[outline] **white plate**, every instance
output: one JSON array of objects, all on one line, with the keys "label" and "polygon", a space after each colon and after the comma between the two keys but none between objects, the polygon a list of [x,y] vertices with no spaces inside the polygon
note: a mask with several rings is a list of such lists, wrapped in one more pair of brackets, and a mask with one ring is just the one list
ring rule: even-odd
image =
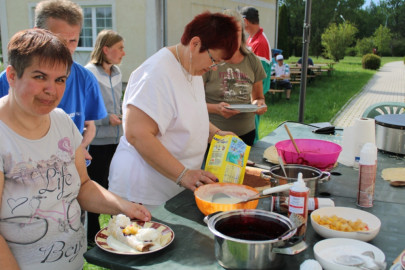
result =
[{"label": "white plate", "polygon": [[345,254],[352,255],[357,255],[361,256],[361,253],[367,251],[371,251],[374,253],[376,261],[383,262],[385,261],[385,256],[383,252],[378,248],[368,243],[359,240],[343,238],[330,238],[318,242],[313,248],[314,252],[315,258],[322,266],[326,270],[357,270],[360,268],[354,267],[341,265],[333,262],[337,256]]},{"label": "white plate", "polygon": [[264,105],[260,107],[254,104],[233,104],[229,106],[225,106],[225,108],[233,110],[237,110],[241,112],[255,112],[259,109],[265,107]]},{"label": "white plate", "polygon": [[403,270],[404,268],[403,269],[400,262],[397,263],[393,265],[388,269],[392,270]]},{"label": "white plate", "polygon": [[[368,212],[359,209],[348,207],[323,207],[325,208],[320,208],[312,212],[310,218],[312,227],[317,233],[325,238],[348,238],[360,240],[365,241],[370,241],[376,237],[380,230],[381,226],[381,222],[379,218],[372,214]],[[330,216],[335,215],[344,219],[354,221],[358,219],[362,219],[362,222],[366,223],[369,229],[368,231],[356,232],[347,232],[330,229],[323,226],[317,223],[313,218],[315,215],[324,216]]]},{"label": "white plate", "polygon": [[[111,253],[123,255],[138,255],[152,253],[162,249],[166,247],[173,241],[174,237],[174,233],[171,228],[166,225],[157,222],[149,221],[147,227],[156,229],[160,231],[162,235],[170,234],[169,238],[170,238],[168,242],[163,246],[153,250],[142,252],[135,250],[124,244],[116,240],[114,241],[113,237],[109,236],[107,231],[107,227],[101,230],[96,234],[95,239],[97,246],[106,251]],[[134,221],[140,226],[144,227],[145,221]],[[113,248],[111,243],[114,243]]]}]

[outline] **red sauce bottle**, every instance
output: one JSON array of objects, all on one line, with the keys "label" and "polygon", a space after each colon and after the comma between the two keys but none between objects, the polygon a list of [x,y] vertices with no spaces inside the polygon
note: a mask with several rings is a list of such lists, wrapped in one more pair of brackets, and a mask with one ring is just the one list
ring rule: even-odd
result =
[{"label": "red sauce bottle", "polygon": [[289,197],[288,216],[293,224],[299,224],[299,221],[303,223],[297,229],[296,237],[297,236],[304,238],[306,230],[308,217],[308,207],[309,189],[306,185],[303,179],[302,173],[299,173],[297,180],[290,189],[289,193]]}]

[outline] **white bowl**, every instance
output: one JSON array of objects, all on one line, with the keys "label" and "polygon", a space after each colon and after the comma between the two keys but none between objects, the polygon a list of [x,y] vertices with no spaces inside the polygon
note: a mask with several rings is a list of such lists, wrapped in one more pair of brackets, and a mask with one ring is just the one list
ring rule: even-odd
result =
[{"label": "white bowl", "polygon": [[[324,208],[320,208],[316,210],[311,213],[311,224],[313,228],[317,233],[325,238],[348,238],[360,240],[365,241],[369,241],[375,238],[379,231],[381,226],[381,222],[379,218],[372,214],[365,211],[353,208],[345,207],[326,207]],[[343,218],[347,220],[355,221],[359,219],[366,223],[369,229],[368,231],[354,232],[346,232],[330,229],[318,224],[313,218],[314,215],[325,216],[330,216],[335,215],[339,217]]]},{"label": "white bowl", "polygon": [[346,254],[351,255],[356,255],[361,256],[361,253],[368,251],[372,251],[375,257],[375,261],[381,262],[385,262],[385,255],[381,250],[374,246],[368,243],[361,241],[353,239],[341,238],[324,239],[313,246],[314,254],[316,260],[320,263],[324,270],[358,270],[358,267],[346,266],[339,264],[335,263],[334,259],[340,255]]}]

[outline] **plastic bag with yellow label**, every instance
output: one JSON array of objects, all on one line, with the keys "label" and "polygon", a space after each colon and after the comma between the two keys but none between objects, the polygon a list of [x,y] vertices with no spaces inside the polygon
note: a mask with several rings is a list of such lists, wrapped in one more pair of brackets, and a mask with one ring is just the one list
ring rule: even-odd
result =
[{"label": "plastic bag with yellow label", "polygon": [[208,154],[206,161],[205,170],[214,174],[220,180],[218,182],[242,184],[244,179],[245,171],[246,166],[251,147],[245,144],[239,137],[232,135],[221,136],[219,135],[215,135],[211,142]]}]

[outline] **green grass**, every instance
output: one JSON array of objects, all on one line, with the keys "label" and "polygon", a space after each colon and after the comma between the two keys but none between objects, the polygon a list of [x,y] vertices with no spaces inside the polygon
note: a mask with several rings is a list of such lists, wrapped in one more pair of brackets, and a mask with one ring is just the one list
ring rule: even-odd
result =
[{"label": "green grass", "polygon": [[[307,83],[303,119],[303,123],[330,122],[344,105],[354,96],[359,93],[376,71],[362,69],[361,62],[361,57],[347,57],[334,65],[335,69],[330,77],[324,74],[315,78],[312,82]],[[299,121],[299,107],[300,85],[295,85],[292,90],[291,99],[287,101],[284,94],[280,98],[278,94],[274,96],[268,92],[266,95],[266,102],[268,106],[268,110],[265,115],[261,117],[261,123],[259,129],[259,137],[261,138],[267,135],[280,125],[284,121]],[[382,65],[389,62],[396,61],[402,61],[402,58],[384,57],[382,60]],[[325,63],[331,61],[320,58],[312,58],[315,63]],[[296,62],[298,57],[291,57],[285,62]]]},{"label": "green grass", "polygon": [[[99,216],[100,228],[105,228],[108,224],[109,218],[110,220],[110,215],[101,215]],[[106,268],[100,267],[86,262],[86,260],[84,260],[85,264],[84,265],[83,270],[103,270],[108,268]]]},{"label": "green grass", "polygon": [[[304,123],[324,122],[330,122],[336,114],[353,96],[359,93],[376,71],[366,70],[362,69],[361,64],[361,57],[345,57],[345,59],[334,65],[335,70],[331,76],[323,75],[317,78],[312,82],[307,85],[304,112]],[[275,99],[269,92],[266,96],[266,102],[269,108],[265,115],[262,116],[259,131],[260,138],[264,137],[276,128],[283,122],[287,120],[298,121],[299,99],[300,86],[294,86],[290,101],[286,101],[284,95],[280,98],[276,95]],[[390,57],[383,57],[381,66],[388,62],[397,61],[404,61],[401,57],[394,58]],[[84,270],[101,270],[106,268],[95,266],[85,262]],[[102,227],[106,226],[109,219],[109,215],[101,215],[100,222]],[[311,57],[315,63],[320,63],[331,62],[324,59]],[[295,62],[300,58],[292,57],[285,62]]]}]

